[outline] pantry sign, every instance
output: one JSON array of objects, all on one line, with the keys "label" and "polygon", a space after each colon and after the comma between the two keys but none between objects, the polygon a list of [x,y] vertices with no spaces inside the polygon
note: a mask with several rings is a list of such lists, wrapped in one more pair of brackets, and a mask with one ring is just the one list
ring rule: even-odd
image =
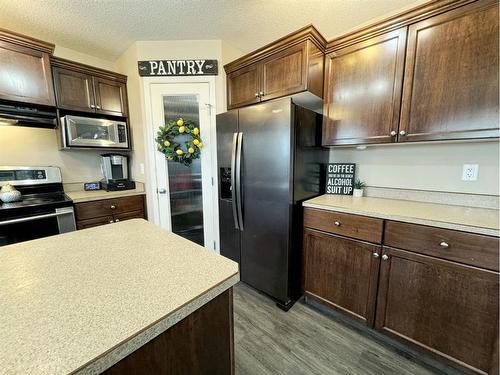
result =
[{"label": "pantry sign", "polygon": [[218,75],[218,64],[217,60],[212,60],[199,59],[195,60],[158,60],[138,61],[138,71],[140,76],[186,76],[209,75]]},{"label": "pantry sign", "polygon": [[327,163],[326,184],[326,194],[341,195],[353,195],[353,190],[355,171],[355,163]]}]

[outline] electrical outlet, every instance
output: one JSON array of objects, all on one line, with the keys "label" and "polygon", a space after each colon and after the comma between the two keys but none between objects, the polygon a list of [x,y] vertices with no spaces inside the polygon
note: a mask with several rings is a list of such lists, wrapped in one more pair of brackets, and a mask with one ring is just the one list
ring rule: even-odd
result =
[{"label": "electrical outlet", "polygon": [[463,167],[462,181],[476,181],[478,177],[478,171],[479,165],[477,164],[464,164]]},{"label": "electrical outlet", "polygon": [[144,163],[140,163],[140,173],[143,174],[145,173],[145,168]]}]

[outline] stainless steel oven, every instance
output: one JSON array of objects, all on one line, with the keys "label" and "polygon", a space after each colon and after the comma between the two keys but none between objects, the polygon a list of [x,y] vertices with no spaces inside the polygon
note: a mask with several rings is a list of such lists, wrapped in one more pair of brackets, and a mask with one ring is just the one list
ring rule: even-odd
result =
[{"label": "stainless steel oven", "polygon": [[0,246],[7,245],[76,230],[73,202],[63,191],[62,179],[60,169],[56,167],[33,167],[11,166],[0,166],[0,187],[7,184],[12,185],[21,192],[21,198],[17,201],[0,203]]},{"label": "stainless steel oven", "polygon": [[21,217],[7,220],[0,220],[0,246],[21,242],[54,235],[68,232],[76,230],[75,220],[73,207],[64,207],[60,208],[50,209],[34,215]]},{"label": "stainless steel oven", "polygon": [[126,122],[114,120],[93,118],[69,115],[61,117],[61,134],[62,148],[73,148],[71,147],[86,148],[117,149],[129,149],[129,137],[128,128]]}]

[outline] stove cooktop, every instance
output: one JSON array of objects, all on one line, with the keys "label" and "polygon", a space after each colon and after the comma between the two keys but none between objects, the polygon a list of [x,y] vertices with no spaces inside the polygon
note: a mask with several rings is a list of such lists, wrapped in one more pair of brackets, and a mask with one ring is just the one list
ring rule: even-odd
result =
[{"label": "stove cooktop", "polygon": [[57,208],[73,206],[72,200],[61,191],[57,192],[39,193],[22,195],[21,200],[16,202],[4,203],[0,204],[0,221],[19,217],[30,216],[52,211]]}]

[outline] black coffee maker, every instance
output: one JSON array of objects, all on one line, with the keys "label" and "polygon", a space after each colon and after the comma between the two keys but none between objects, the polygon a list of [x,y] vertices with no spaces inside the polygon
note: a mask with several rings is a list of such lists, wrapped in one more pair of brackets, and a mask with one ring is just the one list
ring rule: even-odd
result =
[{"label": "black coffee maker", "polygon": [[118,154],[101,154],[101,168],[104,178],[101,182],[102,188],[108,191],[114,191],[135,189],[135,182],[128,179],[129,174],[128,171],[128,158],[126,155]]}]

